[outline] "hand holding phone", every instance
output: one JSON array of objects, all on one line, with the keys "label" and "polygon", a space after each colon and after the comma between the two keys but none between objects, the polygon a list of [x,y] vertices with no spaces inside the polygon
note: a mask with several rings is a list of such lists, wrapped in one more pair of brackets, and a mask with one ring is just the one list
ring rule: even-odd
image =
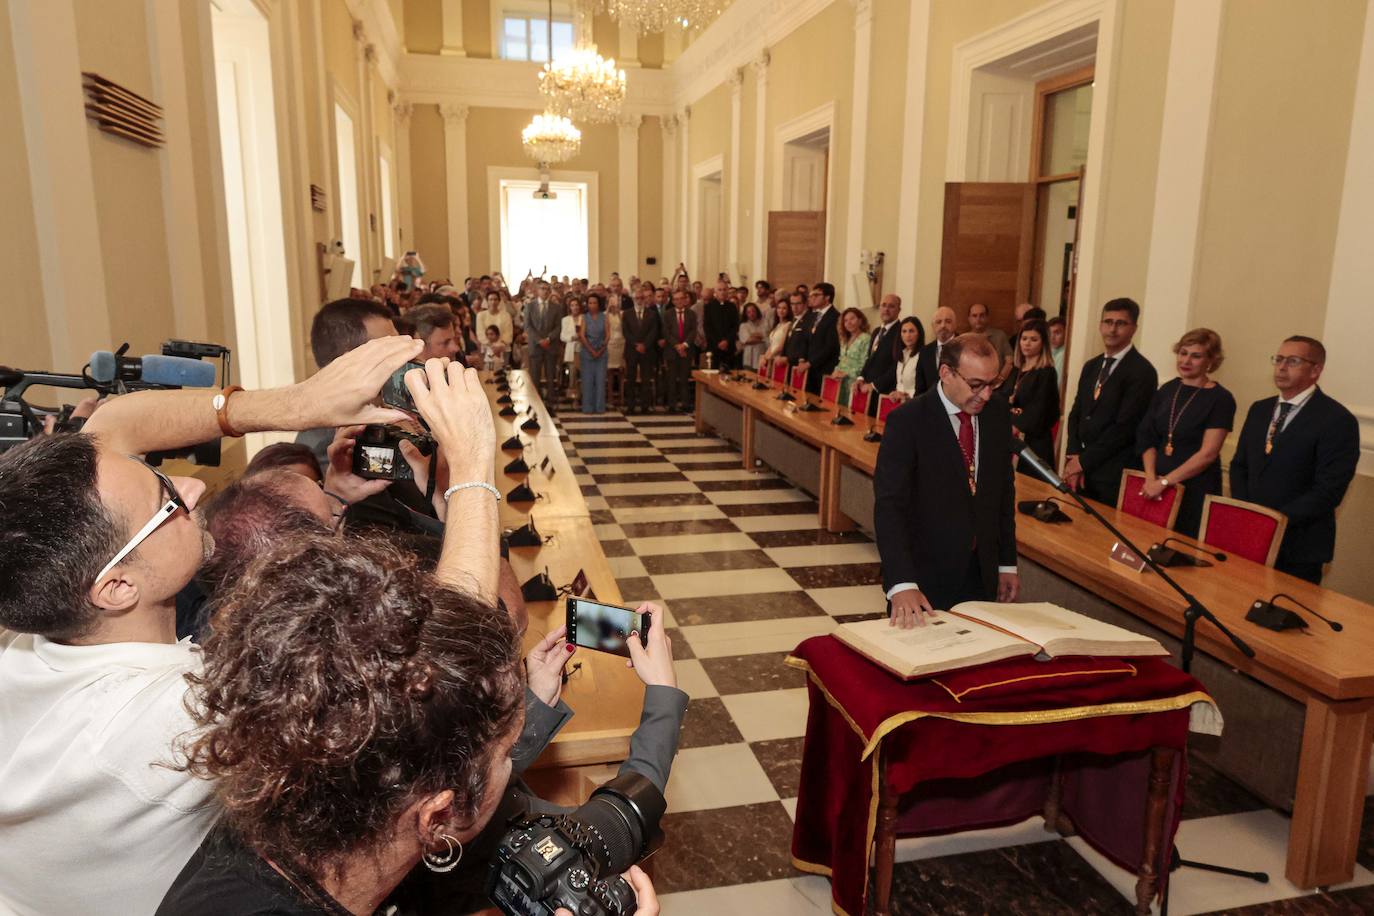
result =
[{"label": "hand holding phone", "polygon": [[653,623],[652,617],[627,608],[578,597],[568,597],[566,607],[566,628],[568,641],[575,645],[633,659],[628,643],[632,633],[637,633],[641,649],[648,644]]},{"label": "hand holding phone", "polygon": [[647,634],[641,632],[641,640],[630,639],[627,643],[631,659],[629,664],[647,686],[660,686],[677,687],[670,638],[658,618],[662,611],[660,607],[645,603],[637,610],[648,629]]}]

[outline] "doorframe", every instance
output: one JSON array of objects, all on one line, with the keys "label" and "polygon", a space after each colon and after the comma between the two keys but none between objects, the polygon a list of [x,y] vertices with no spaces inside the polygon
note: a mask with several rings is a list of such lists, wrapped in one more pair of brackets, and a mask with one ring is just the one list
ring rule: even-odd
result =
[{"label": "doorframe", "polygon": [[[827,131],[829,142],[826,166],[824,265],[829,265],[832,246],[832,228],[834,224],[834,179],[835,103],[831,101],[774,127],[771,170],[773,174],[770,210],[781,210],[784,197],[784,165],[786,145],[823,129]],[[765,237],[764,248],[766,260],[767,242]]]},{"label": "doorframe", "polygon": [[[691,182],[688,192],[689,215],[688,242],[693,256],[691,262],[699,273],[702,269],[700,194],[700,182],[718,173],[721,177],[723,194],[724,154],[718,154],[694,164],[691,169]],[[725,201],[722,199],[722,213],[726,212]],[[725,253],[722,248],[722,262],[725,258]],[[699,276],[704,284],[707,278]]]},{"label": "doorframe", "polygon": [[[1079,349],[1086,357],[1097,350],[1091,343],[1095,324],[1095,305],[1102,297],[1097,288],[1095,257],[1102,231],[1101,206],[1103,192],[1110,178],[1107,144],[1107,129],[1115,112],[1114,85],[1124,0],[1058,0],[954,46],[952,58],[948,143],[946,155],[946,182],[965,181],[967,149],[971,130],[969,105],[974,70],[1064,33],[1097,22],[1093,108],[1090,121],[1087,165],[1084,172],[1075,294],[1085,307],[1074,309],[1067,332],[1068,339],[1087,344]],[[1066,351],[1066,390],[1076,390],[1083,359],[1069,363]]]},{"label": "doorframe", "polygon": [[[489,255],[492,264],[499,270],[503,259],[501,231],[501,180],[541,181],[541,174],[538,168],[523,167],[489,166],[487,172]],[[595,171],[561,170],[549,170],[547,174],[551,182],[581,183],[587,185],[588,229],[588,269],[591,276],[601,275],[599,233],[600,218],[599,173]]]},{"label": "doorframe", "polygon": [[358,252],[345,252],[355,262],[359,280],[364,289],[370,287],[372,265],[368,264],[368,227],[365,215],[368,211],[362,171],[365,166],[365,141],[360,137],[361,127],[360,107],[349,92],[331,76],[330,82],[329,131],[329,152],[334,165],[332,170],[333,194],[337,203],[333,210],[334,221],[331,229],[334,234],[330,241],[343,239],[342,178],[337,161],[339,147],[335,106],[342,107],[352,123],[353,130],[355,198],[357,205],[357,222]]}]

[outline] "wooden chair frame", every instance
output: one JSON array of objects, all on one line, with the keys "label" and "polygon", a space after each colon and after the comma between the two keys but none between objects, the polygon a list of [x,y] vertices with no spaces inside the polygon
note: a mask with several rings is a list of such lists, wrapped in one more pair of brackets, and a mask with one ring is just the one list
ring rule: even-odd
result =
[{"label": "wooden chair frame", "polygon": [[901,403],[892,398],[890,394],[886,394],[879,397],[877,411],[875,418],[880,426],[885,428],[886,418],[884,414],[884,403],[890,403],[893,405],[888,411],[895,409]]},{"label": "wooden chair frame", "polygon": [[[1116,506],[1118,510],[1123,511],[1124,500],[1128,485],[1134,483],[1137,487],[1142,486],[1146,479],[1145,474],[1140,470],[1128,469],[1123,472],[1119,488]],[[1176,495],[1167,520],[1163,527],[1173,530],[1181,505],[1183,496],[1181,486],[1176,484],[1171,484],[1169,489],[1177,491]]]},{"label": "wooden chair frame", "polygon": [[[835,378],[831,376],[827,376],[822,379],[821,390],[819,396],[820,402],[831,404],[838,408],[846,405],[841,404],[839,395],[840,391],[843,387],[844,380]],[[826,398],[825,394],[827,386],[833,383],[834,387],[835,398],[832,400]]]},{"label": "wooden chair frame", "polygon": [[1210,544],[1205,538],[1212,504],[1218,503],[1238,508],[1273,519],[1277,524],[1264,565],[1273,568],[1286,531],[1287,518],[1284,513],[1264,506],[1230,497],[1208,494],[1204,499],[1199,530],[1199,542],[1206,544]]}]

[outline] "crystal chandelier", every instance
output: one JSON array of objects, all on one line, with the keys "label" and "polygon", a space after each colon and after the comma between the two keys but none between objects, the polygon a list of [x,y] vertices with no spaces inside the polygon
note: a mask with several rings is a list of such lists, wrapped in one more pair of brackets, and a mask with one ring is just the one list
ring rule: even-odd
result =
[{"label": "crystal chandelier", "polygon": [[626,77],[624,69],[616,70],[615,61],[601,58],[594,44],[576,49],[545,65],[539,76],[539,89],[546,102],[546,111],[576,120],[604,123],[612,121],[618,116],[626,95]]},{"label": "crystal chandelier", "polygon": [[665,32],[671,28],[680,28],[684,30],[699,29],[720,14],[729,0],[600,0],[602,9],[621,25],[635,28],[642,34]]},{"label": "crystal chandelier", "polygon": [[548,112],[535,116],[522,133],[522,146],[527,156],[541,164],[552,164],[564,162],[576,155],[580,147],[581,133],[568,118]]}]

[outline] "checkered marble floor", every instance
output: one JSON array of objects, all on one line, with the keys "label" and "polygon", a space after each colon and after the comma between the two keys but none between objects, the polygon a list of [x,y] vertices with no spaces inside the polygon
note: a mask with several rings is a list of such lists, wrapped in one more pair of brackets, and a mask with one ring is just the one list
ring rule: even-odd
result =
[{"label": "checkered marble floor", "polygon": [[[814,499],[766,469],[745,470],[732,444],[695,431],[691,416],[564,413],[557,417],[564,444],[626,602],[652,600],[666,608],[680,683],[691,699],[668,792],[667,841],[651,866],[666,916],[787,916],[830,913],[828,880],[792,869],[789,852],[807,707],[804,676],[782,660],[800,640],[885,611],[876,546],[864,533],[831,534],[819,529]],[[1131,913],[1134,879],[1075,839],[1060,840],[1035,819],[1006,828],[899,841],[893,898],[895,913]],[[1173,880],[1171,913],[1374,913],[1374,812],[1367,806],[1355,881],[1326,893],[1303,893],[1283,879],[1288,820],[1194,757],[1178,844],[1183,855],[1271,873],[1269,885],[1189,869]]]}]

